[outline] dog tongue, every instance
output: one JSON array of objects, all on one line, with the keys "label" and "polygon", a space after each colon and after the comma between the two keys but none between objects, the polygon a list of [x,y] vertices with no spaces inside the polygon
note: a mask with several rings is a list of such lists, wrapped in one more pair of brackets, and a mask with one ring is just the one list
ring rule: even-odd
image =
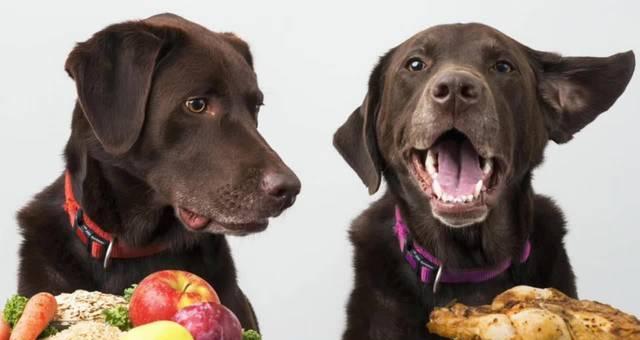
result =
[{"label": "dog tongue", "polygon": [[438,155],[438,175],[437,179],[444,193],[454,197],[473,194],[477,182],[483,178],[483,173],[480,167],[479,156],[473,146],[467,138],[462,141],[454,139],[447,139],[438,143],[435,148]]},{"label": "dog tongue", "polygon": [[196,230],[204,228],[210,221],[210,219],[203,216],[195,213],[187,209],[180,208],[180,214],[183,220],[188,226],[190,228]]}]

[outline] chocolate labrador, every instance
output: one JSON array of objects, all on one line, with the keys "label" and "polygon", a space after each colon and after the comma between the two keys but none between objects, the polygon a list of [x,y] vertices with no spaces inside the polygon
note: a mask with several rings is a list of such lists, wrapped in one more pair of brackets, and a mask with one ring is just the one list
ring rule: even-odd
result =
[{"label": "chocolate labrador", "polygon": [[242,235],[265,230],[270,219],[292,205],[300,189],[300,182],[257,131],[258,113],[264,97],[258,86],[248,45],[233,34],[214,32],[175,15],[163,14],[140,21],[126,22],[109,26],[75,48],[67,58],[65,69],[76,84],[78,98],[73,114],[70,137],[65,150],[66,171],[18,213],[18,219],[24,239],[20,251],[18,292],[27,296],[44,290],[55,294],[81,289],[121,294],[124,288],[158,270],[179,269],[195,273],[213,284],[224,304],[236,314],[244,328],[257,330],[257,321],[249,302],[237,284],[235,268],[225,235]]},{"label": "chocolate labrador", "polygon": [[388,192],[353,222],[350,233],[355,249],[355,286],[348,305],[348,321],[344,340],[384,339],[431,339],[425,328],[430,310],[454,300],[473,305],[489,303],[497,293],[516,285],[554,287],[571,296],[576,297],[575,279],[563,243],[565,224],[563,214],[550,198],[536,194],[532,187],[532,170],[541,164],[545,147],[549,140],[564,144],[601,113],[610,108],[626,87],[633,73],[635,61],[632,51],[604,58],[569,57],[533,50],[492,28],[481,24],[453,24],[434,27],[419,33],[388,52],[373,70],[364,102],[335,133],[334,145],[372,193],[377,191],[383,176],[388,184]]}]

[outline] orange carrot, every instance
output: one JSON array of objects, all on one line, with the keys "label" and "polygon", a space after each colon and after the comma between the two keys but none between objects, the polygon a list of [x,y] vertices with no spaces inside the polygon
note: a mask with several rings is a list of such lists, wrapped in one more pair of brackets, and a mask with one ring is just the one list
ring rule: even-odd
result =
[{"label": "orange carrot", "polygon": [[1,313],[0,315],[0,340],[10,340],[11,329],[9,325],[4,319],[3,315]]},{"label": "orange carrot", "polygon": [[21,316],[11,332],[10,340],[35,340],[48,325],[55,316],[57,309],[57,303],[54,296],[48,293],[38,293],[29,299]]}]

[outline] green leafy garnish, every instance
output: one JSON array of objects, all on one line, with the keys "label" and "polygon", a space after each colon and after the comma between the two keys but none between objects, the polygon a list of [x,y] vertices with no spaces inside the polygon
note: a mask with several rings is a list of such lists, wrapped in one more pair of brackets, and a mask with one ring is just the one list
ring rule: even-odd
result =
[{"label": "green leafy garnish", "polygon": [[[116,307],[104,310],[103,313],[105,316],[105,322],[109,324],[118,328],[123,331],[129,331],[133,326],[129,317],[128,308],[129,307],[123,306]],[[134,292],[138,284],[134,284],[124,290],[123,295],[124,299],[129,303]]]},{"label": "green leafy garnish", "polygon": [[134,284],[130,286],[131,287],[125,289],[124,292],[123,296],[125,300],[129,303],[134,292],[137,286],[137,284]]},{"label": "green leafy garnish", "polygon": [[123,306],[116,307],[104,310],[103,313],[105,316],[105,322],[109,324],[118,328],[123,331],[127,331],[132,328],[132,324],[128,314],[128,308]]},{"label": "green leafy garnish", "polygon": [[245,330],[243,333],[243,340],[260,340],[262,339],[260,334],[257,331],[253,330]]},{"label": "green leafy garnish", "polygon": [[[28,298],[23,296],[17,295],[12,295],[7,301],[4,307],[3,314],[4,320],[13,328],[18,321],[22,315],[26,305],[28,301]],[[50,325],[39,335],[38,339],[39,338],[45,338],[58,333],[57,329]]]},{"label": "green leafy garnish", "polygon": [[4,320],[13,328],[21,316],[27,303],[28,298],[18,295],[12,295],[7,301],[4,308],[3,312]]},{"label": "green leafy garnish", "polygon": [[50,325],[39,335],[38,339],[39,338],[46,338],[54,335],[58,333],[59,331],[59,330]]}]

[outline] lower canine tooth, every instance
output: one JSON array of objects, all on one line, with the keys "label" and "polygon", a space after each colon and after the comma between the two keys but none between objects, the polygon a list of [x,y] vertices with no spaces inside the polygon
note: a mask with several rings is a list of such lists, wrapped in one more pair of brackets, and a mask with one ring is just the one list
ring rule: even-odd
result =
[{"label": "lower canine tooth", "polygon": [[434,179],[432,185],[432,189],[437,198],[441,198],[442,196],[442,189],[437,179]]},{"label": "lower canine tooth", "polygon": [[479,180],[476,185],[474,189],[474,195],[475,197],[479,196],[481,191],[483,187],[483,180]]}]

